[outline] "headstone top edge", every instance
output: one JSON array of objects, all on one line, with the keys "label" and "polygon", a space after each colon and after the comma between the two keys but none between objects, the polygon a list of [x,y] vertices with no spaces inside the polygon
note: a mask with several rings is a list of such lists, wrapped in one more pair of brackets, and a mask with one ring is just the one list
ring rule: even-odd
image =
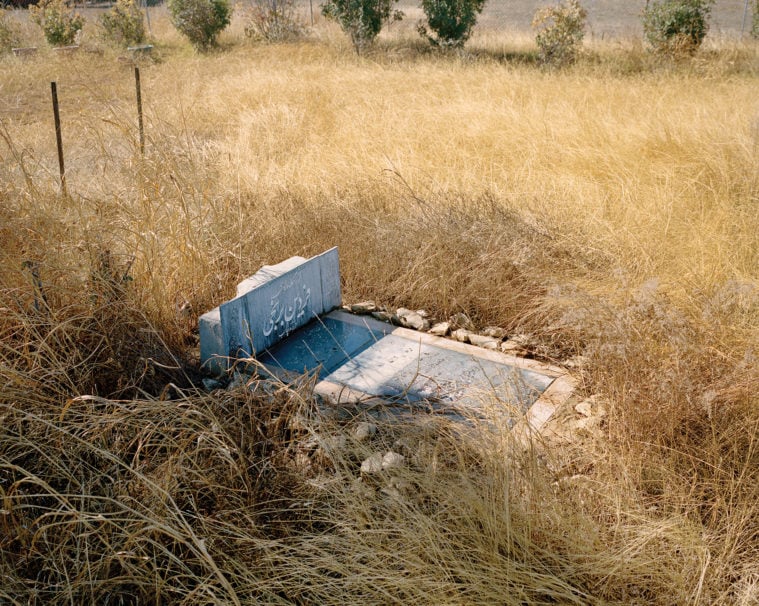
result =
[{"label": "headstone top edge", "polygon": [[293,256],[274,265],[264,265],[254,274],[238,283],[236,290],[236,295],[232,300],[243,296],[255,288],[272,280],[286,273],[295,269],[310,260],[300,256]]},{"label": "headstone top edge", "polygon": [[[337,246],[323,253],[305,260],[301,257],[292,257],[273,266],[265,266],[249,279],[238,285],[238,296],[219,305],[223,338],[221,346],[223,353],[231,357],[255,356],[257,351],[264,351],[309,321],[315,316],[320,315],[339,305],[340,289],[339,262]],[[324,301],[325,285],[332,296]]]}]

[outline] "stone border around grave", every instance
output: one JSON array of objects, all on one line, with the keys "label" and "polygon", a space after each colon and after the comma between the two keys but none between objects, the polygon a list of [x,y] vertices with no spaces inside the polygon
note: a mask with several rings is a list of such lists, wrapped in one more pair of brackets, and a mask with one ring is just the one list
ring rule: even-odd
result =
[{"label": "stone border around grave", "polygon": [[393,313],[384,308],[376,305],[374,301],[367,300],[357,304],[343,305],[342,310],[355,315],[369,315],[378,320],[440,337],[447,337],[458,342],[467,343],[489,350],[499,350],[503,352],[518,355],[528,353],[529,339],[526,335],[517,334],[507,338],[507,333],[504,329],[494,326],[489,326],[479,331],[475,331],[473,321],[464,313],[457,313],[446,321],[434,322],[424,309],[414,310],[399,308]]},{"label": "stone border around grave", "polygon": [[[351,315],[360,317],[369,315],[376,321],[386,322],[398,326],[391,334],[415,334],[420,341],[430,344],[439,343],[438,339],[444,339],[450,349],[507,364],[516,368],[531,370],[555,378],[552,383],[528,409],[525,415],[511,430],[522,439],[527,440],[530,434],[541,430],[557,410],[575,394],[576,384],[567,369],[522,357],[518,354],[527,352],[528,339],[523,335],[516,335],[506,340],[506,331],[499,327],[490,326],[477,333],[470,318],[464,313],[455,314],[449,321],[433,323],[425,310],[411,310],[400,307],[394,314],[376,305],[374,301],[365,301],[355,304],[345,305],[341,308]],[[368,398],[366,394],[357,393],[343,386],[324,382],[321,395],[336,403]]]}]

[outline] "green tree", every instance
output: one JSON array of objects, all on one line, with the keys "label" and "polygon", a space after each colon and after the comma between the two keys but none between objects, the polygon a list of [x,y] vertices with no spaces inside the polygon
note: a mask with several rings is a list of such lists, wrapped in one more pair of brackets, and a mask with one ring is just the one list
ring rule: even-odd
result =
[{"label": "green tree", "polygon": [[421,35],[426,38],[434,45],[444,47],[458,47],[463,46],[470,36],[472,28],[476,25],[477,17],[483,10],[486,0],[422,0],[422,7],[428,23],[419,25],[418,30]]},{"label": "green tree", "polygon": [[83,17],[70,8],[66,0],[41,0],[35,5],[30,5],[29,10],[32,21],[41,27],[46,40],[51,46],[66,46],[74,44],[85,22]]},{"label": "green tree", "polygon": [[336,20],[344,31],[349,35],[356,51],[359,55],[365,47],[372,43],[386,22],[402,19],[403,13],[393,9],[393,5],[399,0],[327,0],[322,6],[322,12],[326,17]]},{"label": "green tree", "polygon": [[647,40],[654,51],[663,54],[691,54],[699,48],[709,29],[709,18],[714,0],[655,0],[647,3],[643,16],[643,28]]},{"label": "green tree", "polygon": [[172,23],[177,30],[188,38],[191,44],[199,51],[204,52],[215,46],[217,37],[229,24],[231,20],[232,8],[227,0],[168,0],[168,7]]},{"label": "green tree", "polygon": [[578,0],[566,0],[559,4],[542,8],[536,12],[531,25],[536,32],[536,42],[539,48],[540,58],[543,63],[558,66],[569,64],[575,61],[584,37],[587,16],[587,12],[580,4]]},{"label": "green tree", "polygon": [[142,43],[145,39],[144,17],[142,11],[135,0],[117,0],[116,4],[107,12],[100,17],[100,23],[106,38],[121,46],[128,46]]}]

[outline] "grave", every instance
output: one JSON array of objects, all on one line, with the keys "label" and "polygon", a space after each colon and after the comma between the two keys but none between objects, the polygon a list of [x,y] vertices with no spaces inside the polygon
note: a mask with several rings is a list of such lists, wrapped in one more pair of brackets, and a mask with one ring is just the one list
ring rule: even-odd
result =
[{"label": "grave", "polygon": [[150,44],[143,44],[141,45],[131,46],[127,47],[127,51],[131,54],[132,59],[136,59],[140,57],[146,57],[151,55],[154,48],[154,46]]},{"label": "grave", "polygon": [[52,48],[54,54],[64,56],[70,56],[79,51],[80,47],[79,45],[69,45],[67,46],[58,46]]},{"label": "grave", "polygon": [[37,47],[21,47],[19,48],[12,48],[12,53],[17,57],[24,58],[28,58],[36,55],[37,51]]},{"label": "grave", "polygon": [[219,375],[254,359],[257,372],[271,375],[288,383],[306,374],[316,377],[315,391],[333,405],[378,402],[396,414],[418,410],[459,419],[470,416],[484,416],[495,406],[513,423],[523,418],[536,430],[546,422],[557,406],[571,395],[574,386],[565,371],[557,367],[394,325],[369,317],[336,310],[341,304],[338,252],[335,248],[309,259],[294,257],[276,265],[263,267],[257,274],[238,284],[237,296],[200,318],[201,363],[211,372]]}]

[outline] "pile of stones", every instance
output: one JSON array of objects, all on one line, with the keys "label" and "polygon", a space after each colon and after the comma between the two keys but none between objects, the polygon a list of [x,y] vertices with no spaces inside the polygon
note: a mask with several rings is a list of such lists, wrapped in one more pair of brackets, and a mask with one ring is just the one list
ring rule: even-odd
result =
[{"label": "pile of stones", "polygon": [[406,328],[428,333],[437,336],[450,338],[459,342],[467,343],[490,350],[499,351],[513,355],[524,355],[530,352],[530,342],[528,337],[522,334],[508,335],[504,329],[496,326],[489,326],[477,331],[471,318],[466,313],[458,313],[444,321],[435,322],[424,309],[412,310],[405,308],[397,308],[394,312],[376,305],[375,301],[365,301],[359,303],[343,306],[343,310],[359,315],[370,315],[376,319]]}]

